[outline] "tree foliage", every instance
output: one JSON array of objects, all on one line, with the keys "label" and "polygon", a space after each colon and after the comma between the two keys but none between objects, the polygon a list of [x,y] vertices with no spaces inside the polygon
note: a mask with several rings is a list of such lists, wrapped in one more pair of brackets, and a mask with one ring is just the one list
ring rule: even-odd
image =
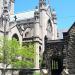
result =
[{"label": "tree foliage", "polygon": [[[24,44],[22,47],[16,39],[12,39],[14,40],[6,40],[6,46],[5,47],[1,46],[0,47],[0,62],[3,63],[3,59],[4,60],[7,62],[5,62],[7,66],[8,67],[11,63],[12,68],[33,68],[34,66],[34,61],[35,53],[34,49],[35,51],[34,43],[33,42],[29,43],[24,43]],[[5,51],[5,59],[2,58],[4,58],[4,49]],[[4,41],[0,41],[0,43],[2,42]]]}]

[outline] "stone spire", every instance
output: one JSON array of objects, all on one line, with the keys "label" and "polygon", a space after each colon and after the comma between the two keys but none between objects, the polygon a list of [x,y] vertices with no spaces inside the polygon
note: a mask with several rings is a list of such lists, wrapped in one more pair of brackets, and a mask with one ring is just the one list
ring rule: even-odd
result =
[{"label": "stone spire", "polygon": [[14,1],[16,0],[10,0],[10,15],[14,15]]}]

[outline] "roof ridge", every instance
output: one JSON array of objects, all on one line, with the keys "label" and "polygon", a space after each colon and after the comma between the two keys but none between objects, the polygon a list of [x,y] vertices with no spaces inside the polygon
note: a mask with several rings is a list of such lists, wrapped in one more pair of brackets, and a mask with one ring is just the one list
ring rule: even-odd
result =
[{"label": "roof ridge", "polygon": [[35,9],[31,9],[33,10],[29,10],[20,12],[15,13],[14,15],[22,13],[27,13],[28,12],[35,11]]}]

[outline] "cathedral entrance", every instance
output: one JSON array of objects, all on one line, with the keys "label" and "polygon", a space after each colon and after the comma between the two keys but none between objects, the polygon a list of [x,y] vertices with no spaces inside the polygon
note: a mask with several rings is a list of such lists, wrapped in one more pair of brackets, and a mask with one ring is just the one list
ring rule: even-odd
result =
[{"label": "cathedral entrance", "polygon": [[54,57],[52,57],[51,60],[51,75],[60,75],[62,70],[63,64],[63,62],[61,56],[60,57],[56,56]]}]

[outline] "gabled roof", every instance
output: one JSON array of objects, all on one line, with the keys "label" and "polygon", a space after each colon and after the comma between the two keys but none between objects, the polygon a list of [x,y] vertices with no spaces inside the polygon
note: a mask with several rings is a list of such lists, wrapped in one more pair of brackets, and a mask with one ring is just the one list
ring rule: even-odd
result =
[{"label": "gabled roof", "polygon": [[69,33],[74,26],[75,26],[75,21],[70,28],[65,32],[63,32],[63,37],[67,36],[68,34],[69,36]]},{"label": "gabled roof", "polygon": [[74,25],[75,27],[75,22],[74,22],[69,29],[64,30],[63,33],[67,33],[71,30]]},{"label": "gabled roof", "polygon": [[68,32],[75,26],[75,22],[74,22],[68,31]]}]

